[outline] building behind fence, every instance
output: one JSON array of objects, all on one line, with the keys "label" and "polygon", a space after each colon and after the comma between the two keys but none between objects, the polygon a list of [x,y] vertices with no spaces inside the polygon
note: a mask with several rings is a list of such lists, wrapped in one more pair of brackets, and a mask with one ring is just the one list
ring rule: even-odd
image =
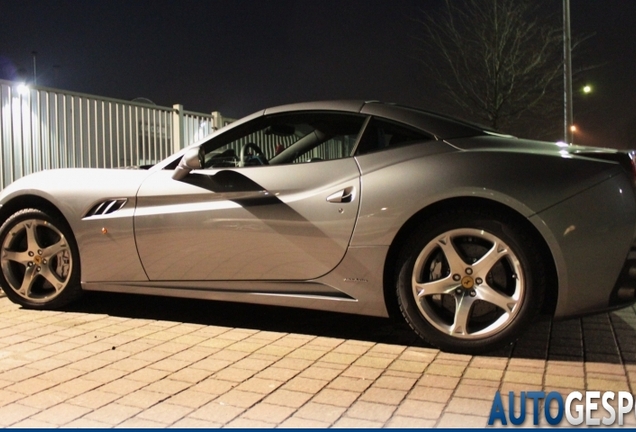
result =
[{"label": "building behind fence", "polygon": [[185,111],[182,105],[163,107],[145,103],[124,101],[42,87],[25,88],[14,82],[0,80],[0,189],[22,176],[45,169],[74,167],[113,168],[136,166],[156,163],[176,151],[206,136],[229,122],[218,111],[207,114]]}]

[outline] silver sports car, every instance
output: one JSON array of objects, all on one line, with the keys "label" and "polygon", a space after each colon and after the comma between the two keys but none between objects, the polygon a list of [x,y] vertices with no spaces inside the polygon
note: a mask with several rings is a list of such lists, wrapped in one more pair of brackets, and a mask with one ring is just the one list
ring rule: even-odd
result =
[{"label": "silver sports car", "polygon": [[625,306],[635,301],[636,254],[631,256],[636,229],[635,166],[631,154],[614,150],[580,147],[516,139],[434,113],[379,102],[339,101],[296,104],[266,109],[235,122],[146,170],[68,169],[39,172],[16,181],[0,193],[0,283],[8,298],[26,308],[61,308],[86,291],[95,290],[269,304],[381,316],[399,313],[420,337],[443,350],[476,354],[513,342],[541,312],[561,318]]}]

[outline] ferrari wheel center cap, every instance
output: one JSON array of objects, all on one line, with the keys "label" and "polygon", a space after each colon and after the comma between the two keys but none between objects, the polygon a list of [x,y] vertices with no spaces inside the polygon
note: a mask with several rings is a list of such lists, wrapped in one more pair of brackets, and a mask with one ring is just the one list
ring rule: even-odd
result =
[{"label": "ferrari wheel center cap", "polygon": [[466,289],[472,289],[474,285],[474,281],[472,277],[468,276],[466,276],[462,278],[461,283],[462,287]]},{"label": "ferrari wheel center cap", "polygon": [[35,264],[39,265],[39,263],[40,265],[42,260],[41,256],[37,255],[38,256],[35,256],[33,260]]}]

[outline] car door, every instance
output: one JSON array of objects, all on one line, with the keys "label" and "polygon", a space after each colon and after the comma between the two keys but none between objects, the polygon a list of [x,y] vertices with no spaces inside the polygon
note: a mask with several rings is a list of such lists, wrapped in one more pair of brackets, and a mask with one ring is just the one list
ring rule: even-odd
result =
[{"label": "car door", "polygon": [[351,155],[365,118],[343,114],[303,113],[263,117],[216,137],[203,145],[205,156],[205,169],[194,170],[181,180],[173,180],[173,169],[160,170],[148,178],[139,189],[135,217],[135,235],[141,261],[150,281],[258,280],[306,280],[325,275],[338,264],[346,252],[357,217],[360,199],[360,175],[357,164]]}]

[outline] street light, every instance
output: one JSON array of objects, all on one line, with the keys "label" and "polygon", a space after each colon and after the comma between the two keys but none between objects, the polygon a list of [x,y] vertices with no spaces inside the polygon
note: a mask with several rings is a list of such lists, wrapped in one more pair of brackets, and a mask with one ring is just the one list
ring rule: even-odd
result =
[{"label": "street light", "polygon": [[37,86],[37,76],[36,61],[37,51],[32,51],[33,61],[33,84]]},{"label": "street light", "polygon": [[16,88],[18,94],[23,96],[29,93],[29,86],[25,83],[19,83]]},{"label": "street light", "polygon": [[583,92],[584,94],[588,94],[592,92],[593,89],[592,88],[590,85],[585,85],[583,88]]},{"label": "street light", "polygon": [[572,143],[572,135],[570,127],[573,123],[572,92],[572,72],[571,49],[570,9],[570,4],[569,0],[563,0],[563,30],[564,52],[564,139],[566,143]]}]

